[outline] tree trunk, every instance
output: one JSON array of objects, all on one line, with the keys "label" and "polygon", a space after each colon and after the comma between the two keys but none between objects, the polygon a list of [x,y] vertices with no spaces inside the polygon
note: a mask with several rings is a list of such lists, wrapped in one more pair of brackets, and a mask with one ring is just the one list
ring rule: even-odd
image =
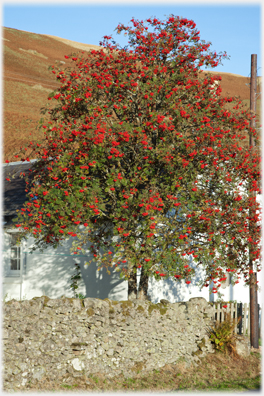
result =
[{"label": "tree trunk", "polygon": [[147,274],[145,273],[144,268],[143,266],[141,270],[141,275],[139,284],[138,297],[139,300],[144,300],[148,299],[147,293],[148,291],[148,284],[149,278]]},{"label": "tree trunk", "polygon": [[129,279],[128,280],[128,300],[135,299],[137,298],[137,272],[133,272],[133,269]]}]

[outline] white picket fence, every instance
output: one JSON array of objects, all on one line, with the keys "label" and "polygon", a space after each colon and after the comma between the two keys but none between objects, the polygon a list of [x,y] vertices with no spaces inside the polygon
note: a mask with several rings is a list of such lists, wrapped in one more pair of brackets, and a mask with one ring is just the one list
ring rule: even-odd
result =
[{"label": "white picket fence", "polygon": [[[232,319],[237,320],[241,316],[242,318],[240,323],[236,326],[235,333],[245,335],[250,335],[250,305],[247,303],[228,303],[224,304],[220,303],[213,303],[214,313],[212,319],[221,322],[225,319],[225,314],[230,314]],[[259,323],[259,336],[261,335],[262,307],[258,303]],[[227,308],[223,308],[223,305],[227,305]]]}]

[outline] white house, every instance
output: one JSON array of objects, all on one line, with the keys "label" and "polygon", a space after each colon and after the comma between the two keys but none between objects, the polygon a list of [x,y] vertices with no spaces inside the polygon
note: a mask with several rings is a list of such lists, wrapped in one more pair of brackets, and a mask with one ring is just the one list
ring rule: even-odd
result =
[{"label": "white house", "polygon": [[[11,182],[4,180],[4,224],[2,230],[2,259],[3,267],[2,298],[6,300],[15,299],[30,299],[44,295],[54,299],[62,296],[73,297],[73,292],[70,287],[71,277],[75,272],[75,262],[80,265],[82,278],[79,283],[79,287],[77,291],[87,297],[94,297],[102,299],[107,298],[114,300],[127,300],[127,282],[120,279],[119,274],[113,270],[109,276],[104,268],[98,272],[95,261],[88,266],[84,263],[92,260],[93,256],[87,246],[86,254],[77,256],[70,252],[71,238],[65,241],[63,245],[55,250],[51,246],[43,251],[37,250],[30,254],[30,249],[34,243],[34,238],[30,237],[27,241],[23,241],[19,246],[15,245],[18,229],[12,227],[12,220],[17,214],[16,210],[21,208],[26,199],[25,186],[25,181],[19,177],[21,171],[27,172],[32,164],[20,162],[9,163],[8,169],[14,176]],[[148,293],[152,302],[157,303],[163,298],[172,302],[187,301],[193,297],[203,297],[210,301],[214,301],[217,295],[209,293],[209,288],[200,289],[196,284],[202,277],[202,270],[198,269],[196,273],[196,278],[189,286],[184,282],[178,283],[171,279],[157,281],[150,279]],[[224,301],[249,302],[249,288],[240,283],[233,286],[228,279],[220,289]],[[261,289],[258,293],[258,302],[262,301]],[[4,174],[8,168],[4,165]],[[260,272],[257,277],[260,281]],[[138,271],[138,281],[140,276]]]}]

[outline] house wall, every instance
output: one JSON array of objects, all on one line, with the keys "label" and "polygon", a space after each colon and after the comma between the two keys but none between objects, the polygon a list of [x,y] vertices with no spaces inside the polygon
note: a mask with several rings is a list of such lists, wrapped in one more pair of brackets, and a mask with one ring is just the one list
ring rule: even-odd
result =
[{"label": "house wall", "polygon": [[[75,263],[79,264],[81,269],[82,279],[79,283],[78,293],[80,293],[87,297],[100,298],[100,299],[109,298],[115,300],[127,300],[128,285],[127,281],[121,280],[118,273],[112,270],[109,276],[105,269],[98,271],[94,260],[89,266],[85,265],[86,262],[92,260],[93,256],[87,249],[87,255],[73,255],[70,251],[72,238],[64,242],[63,246],[59,247],[55,250],[51,247],[44,250],[43,252],[37,251],[30,253],[30,248],[34,243],[34,238],[30,238],[23,243],[22,256],[22,261],[23,265],[21,277],[18,279],[8,277],[4,277],[3,282],[3,296],[6,296],[6,301],[12,298],[19,299],[21,294],[22,299],[30,299],[44,295],[53,298],[60,298],[63,294],[67,297],[74,297],[71,288],[70,290],[71,277],[75,272]],[[192,297],[203,297],[208,300],[209,293],[208,289],[204,289],[200,292],[198,287],[193,284],[187,286],[184,282],[176,283],[173,279],[157,281],[151,278],[149,286],[149,295],[152,301],[156,303],[162,298],[167,299],[172,302],[183,301]],[[197,271],[196,281],[200,280],[202,275],[202,271]],[[138,283],[140,278],[140,269],[138,272]],[[4,262],[9,260],[5,257]],[[9,248],[5,246],[6,252]],[[15,285],[14,282],[21,282]]]},{"label": "house wall", "polygon": [[[82,278],[79,282],[79,287],[77,291],[87,297],[94,297],[103,299],[108,297],[117,300],[127,299],[127,282],[121,281],[118,273],[112,271],[111,276],[107,275],[106,270],[97,271],[96,264],[94,261],[90,266],[85,266],[86,262],[92,259],[92,256],[87,249],[87,255],[73,255],[70,251],[70,247],[72,242],[72,238],[64,242],[63,246],[58,247],[56,250],[51,247],[41,251],[37,250],[30,254],[30,249],[34,244],[34,238],[32,237],[24,241],[22,252],[22,268],[20,278],[16,278],[4,275],[3,280],[3,296],[7,300],[13,298],[20,299],[20,294],[24,300],[45,295],[51,298],[60,298],[63,294],[67,297],[73,297],[73,293],[70,287],[71,282],[71,276],[75,274],[75,263],[79,263],[81,270]],[[7,238],[4,239],[4,266],[6,269],[9,260]],[[14,283],[20,282],[19,286]]]},{"label": "house wall", "polygon": [[[121,280],[118,273],[112,270],[109,276],[104,268],[98,272],[95,261],[88,266],[84,264],[94,258],[87,248],[86,255],[73,255],[70,251],[72,239],[65,241],[63,245],[55,250],[51,247],[46,249],[42,252],[38,250],[30,254],[30,248],[34,243],[34,238],[29,238],[22,246],[22,266],[20,277],[12,277],[3,275],[2,292],[3,299],[7,301],[11,299],[30,299],[45,295],[51,298],[59,298],[63,295],[67,297],[73,297],[73,293],[70,287],[71,281],[71,277],[75,272],[75,263],[79,263],[81,271],[82,278],[79,282],[79,287],[77,291],[87,297],[116,300],[127,300],[128,285],[126,281]],[[172,303],[182,301],[186,301],[194,297],[202,297],[209,301],[216,301],[218,295],[209,293],[209,288],[200,289],[197,284],[203,277],[204,270],[198,268],[196,271],[196,278],[188,286],[184,281],[176,282],[172,279],[156,281],[153,277],[149,282],[148,295],[153,303],[157,303],[162,299],[166,299]],[[225,301],[249,302],[249,288],[244,286],[242,282],[234,286],[231,285],[220,289]],[[8,240],[5,235],[4,242],[3,259],[5,269],[9,263],[8,248]],[[262,301],[262,293],[258,291],[258,301]],[[138,270],[138,283],[140,278],[140,270]],[[190,266],[195,265],[190,261]],[[257,278],[260,279],[260,273]]]}]

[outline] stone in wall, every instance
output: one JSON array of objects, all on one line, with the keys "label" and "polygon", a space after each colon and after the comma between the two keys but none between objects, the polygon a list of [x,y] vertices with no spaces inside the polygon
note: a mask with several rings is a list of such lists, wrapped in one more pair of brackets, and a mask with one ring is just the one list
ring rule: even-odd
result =
[{"label": "stone in wall", "polygon": [[160,368],[167,364],[174,364],[183,359],[189,364],[194,363],[207,354],[214,352],[206,331],[207,327],[211,324],[212,308],[204,298],[193,298],[183,303],[170,303],[166,302],[154,304],[148,301],[116,301],[87,298],[83,300],[66,298],[58,299],[50,299],[45,296],[22,302],[12,300],[3,304],[3,359],[4,369],[3,373],[4,389],[8,391],[22,390],[28,381],[35,383],[46,376],[51,379],[61,379],[68,373],[73,376],[103,374],[108,377],[112,377],[122,374],[127,377],[132,377],[139,372],[147,372],[156,368]]}]

